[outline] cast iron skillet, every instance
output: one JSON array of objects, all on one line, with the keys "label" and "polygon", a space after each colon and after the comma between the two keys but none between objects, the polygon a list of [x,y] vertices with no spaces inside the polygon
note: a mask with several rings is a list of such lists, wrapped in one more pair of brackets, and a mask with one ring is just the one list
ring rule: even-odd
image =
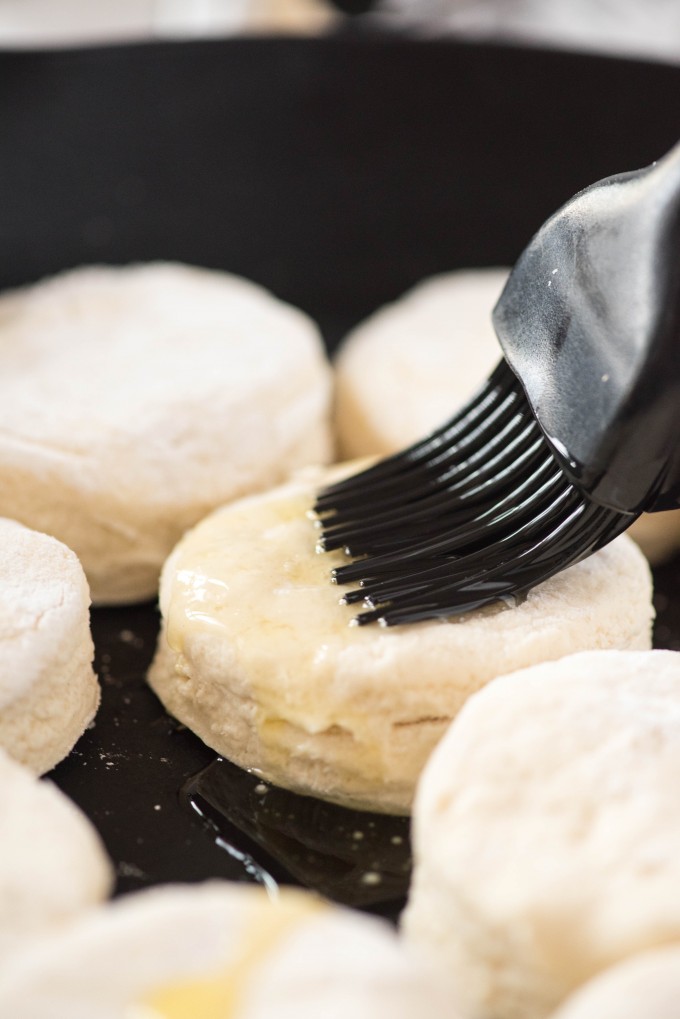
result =
[{"label": "cast iron skillet", "polygon": [[[348,327],[428,274],[464,266],[511,264],[546,216],[582,186],[621,169],[646,165],[677,140],[680,68],[586,55],[444,41],[411,41],[354,29],[327,39],[248,39],[51,52],[0,52],[0,287],[10,287],[77,264],[163,258],[228,269],[256,280],[315,316],[331,350]],[[404,898],[409,866],[406,821],[345,812],[266,787],[226,763],[212,764],[215,755],[169,718],[143,682],[157,634],[157,608],[151,604],[92,613],[104,697],[95,725],[51,776],[93,818],[117,866],[119,893],[165,881],[197,881],[210,877],[303,882],[356,907],[396,916]],[[657,646],[680,648],[680,589],[677,562],[657,572]]]}]

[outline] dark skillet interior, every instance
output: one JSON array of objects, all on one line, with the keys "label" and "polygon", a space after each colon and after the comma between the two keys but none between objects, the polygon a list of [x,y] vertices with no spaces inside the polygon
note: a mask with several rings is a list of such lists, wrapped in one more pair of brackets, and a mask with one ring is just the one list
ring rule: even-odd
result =
[{"label": "dark skillet interior", "polygon": [[[80,263],[173,259],[235,271],[264,284],[318,319],[331,351],[349,326],[426,275],[458,267],[512,263],[542,220],[575,191],[602,176],[648,164],[677,141],[680,68],[605,58],[441,41],[419,42],[353,31],[324,40],[258,39],[0,55],[0,286],[16,285]],[[349,904],[395,916],[403,899],[408,872],[407,822],[346,812],[268,788],[223,762],[196,780],[215,755],[169,719],[143,682],[158,627],[154,605],[93,612],[93,626],[104,696],[97,722],[52,776],[93,818],[118,866],[120,892],[160,882],[214,877],[303,882]],[[680,590],[677,562],[658,572],[658,646],[680,647]]]}]

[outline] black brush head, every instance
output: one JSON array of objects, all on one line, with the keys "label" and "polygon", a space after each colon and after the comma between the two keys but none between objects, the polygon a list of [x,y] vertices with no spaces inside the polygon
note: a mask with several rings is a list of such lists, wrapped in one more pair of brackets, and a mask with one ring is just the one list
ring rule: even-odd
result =
[{"label": "black brush head", "polygon": [[321,528],[320,551],[343,548],[351,562],[331,572],[335,583],[356,585],[341,600],[364,607],[355,620],[360,626],[375,621],[392,625],[461,614],[501,600],[513,602],[537,584],[603,546],[628,527],[635,517],[596,505],[570,482],[538,425],[521,385],[504,361],[473,400],[452,420],[416,445],[322,491],[315,505]]},{"label": "black brush head", "polygon": [[336,583],[357,585],[342,600],[364,605],[355,622],[391,625],[459,614],[502,599],[513,599],[611,541],[643,511],[676,508],[680,502],[680,144],[651,167],[605,179],[580,192],[552,216],[531,241],[510,276],[492,317],[506,358],[479,393],[458,415],[422,442],[320,493],[316,506],[322,532],[320,549],[344,548],[352,562],[331,572]]}]

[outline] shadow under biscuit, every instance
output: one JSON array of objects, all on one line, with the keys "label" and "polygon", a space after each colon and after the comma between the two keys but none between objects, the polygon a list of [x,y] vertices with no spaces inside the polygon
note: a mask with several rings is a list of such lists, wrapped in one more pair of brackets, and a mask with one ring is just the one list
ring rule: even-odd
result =
[{"label": "shadow under biscuit", "polygon": [[345,808],[276,787],[219,757],[187,782],[180,793],[180,803],[199,817],[212,837],[231,855],[247,855],[255,879],[267,886],[273,883],[300,884],[335,902],[396,918],[403,905],[411,871],[409,817],[377,815]]}]

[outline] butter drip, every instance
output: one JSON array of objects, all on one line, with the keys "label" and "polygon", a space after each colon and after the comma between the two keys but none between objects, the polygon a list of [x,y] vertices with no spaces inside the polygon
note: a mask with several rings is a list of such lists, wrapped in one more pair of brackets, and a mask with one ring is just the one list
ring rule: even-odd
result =
[{"label": "butter drip", "polygon": [[239,941],[237,949],[228,964],[218,972],[210,976],[169,984],[153,991],[127,1010],[125,1019],[235,1019],[249,984],[269,954],[277,948],[284,937],[328,908],[321,900],[301,893],[288,892],[275,902],[261,901],[253,912]]}]

